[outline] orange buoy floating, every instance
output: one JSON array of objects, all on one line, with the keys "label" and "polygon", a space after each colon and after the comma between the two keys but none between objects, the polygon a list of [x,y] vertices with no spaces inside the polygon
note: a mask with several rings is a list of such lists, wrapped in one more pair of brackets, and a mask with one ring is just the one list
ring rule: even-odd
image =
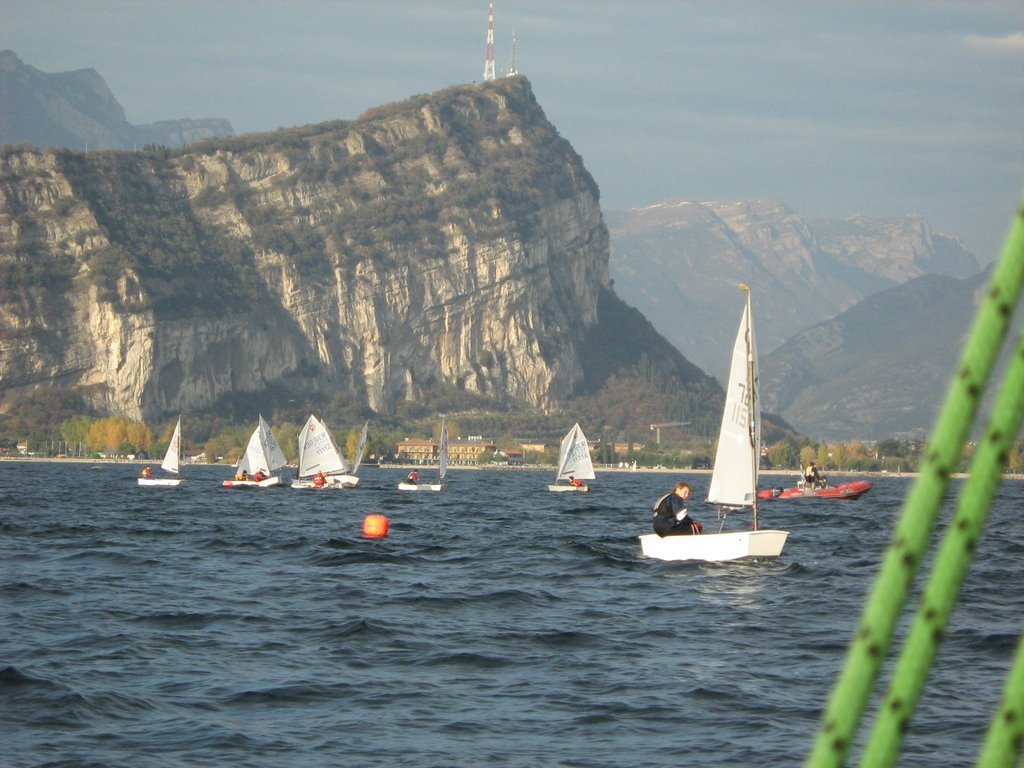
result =
[{"label": "orange buoy floating", "polygon": [[381,514],[370,514],[365,517],[363,523],[363,533],[365,537],[372,538],[382,538],[387,536],[389,523],[388,518]]}]

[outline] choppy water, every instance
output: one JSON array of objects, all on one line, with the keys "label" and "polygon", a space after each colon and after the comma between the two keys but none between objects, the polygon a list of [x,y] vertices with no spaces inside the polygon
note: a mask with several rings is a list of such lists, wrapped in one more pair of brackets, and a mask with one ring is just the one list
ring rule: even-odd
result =
[{"label": "choppy water", "polygon": [[[635,534],[649,530],[649,507],[678,477],[643,473],[601,473],[592,494],[550,494],[548,474],[525,471],[451,471],[446,492],[405,494],[392,490],[399,470],[365,469],[360,488],[349,491],[233,491],[217,487],[228,467],[186,468],[190,483],[181,489],[140,489],[134,483],[136,467],[0,462],[0,764],[7,766],[628,766],[798,766],[806,757],[909,481],[885,477],[858,502],[766,502],[764,524],[793,531],[781,559],[713,565],[659,563],[641,558]],[[1024,553],[1024,482],[1005,483],[899,763],[905,766],[972,765],[1006,676],[1024,614],[1020,582]],[[391,518],[390,537],[364,540],[361,520],[375,511]],[[702,499],[709,476],[684,474]],[[697,503],[690,509],[707,524],[715,515]]]}]

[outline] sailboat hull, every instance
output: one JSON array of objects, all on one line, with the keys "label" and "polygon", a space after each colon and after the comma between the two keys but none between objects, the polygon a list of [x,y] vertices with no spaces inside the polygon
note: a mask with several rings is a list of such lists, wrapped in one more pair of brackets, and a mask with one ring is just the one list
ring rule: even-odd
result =
[{"label": "sailboat hull", "polygon": [[140,477],[138,480],[138,485],[141,486],[174,487],[179,486],[185,483],[185,479],[179,478],[144,478]]},{"label": "sailboat hull", "polygon": [[697,561],[714,562],[735,560],[754,557],[779,557],[789,534],[787,531],[765,529],[767,530],[728,532],[690,536],[674,536],[660,537],[656,534],[646,534],[639,536],[643,554],[647,557],[667,561]]},{"label": "sailboat hull", "polygon": [[324,484],[318,485],[312,480],[308,479],[294,480],[291,484],[291,488],[296,489],[312,489],[321,490],[332,489],[353,488],[357,486],[359,478],[353,475],[344,474],[342,475],[327,475]]},{"label": "sailboat hull", "polygon": [[272,476],[260,481],[246,480],[237,480],[229,479],[222,482],[222,487],[235,488],[264,488],[278,486],[282,484],[280,476]]},{"label": "sailboat hull", "polygon": [[402,491],[440,491],[444,488],[446,484],[440,483],[428,484],[430,483],[412,483],[400,482],[398,485],[398,489]]}]

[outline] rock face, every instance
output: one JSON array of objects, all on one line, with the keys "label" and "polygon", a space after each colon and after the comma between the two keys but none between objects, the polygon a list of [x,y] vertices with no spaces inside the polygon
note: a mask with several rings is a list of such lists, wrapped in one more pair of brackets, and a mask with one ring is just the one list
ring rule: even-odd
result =
[{"label": "rock face", "polygon": [[710,372],[724,368],[742,303],[736,294],[736,283],[751,285],[759,347],[767,353],[798,332],[847,310],[868,296],[929,273],[965,279],[981,271],[976,259],[956,238],[936,233],[921,217],[909,216],[894,220],[874,220],[863,217],[806,223],[797,213],[776,199],[727,202],[672,201],[636,209],[606,212],[612,241],[611,272],[619,295],[650,318],[657,329],[691,360]]},{"label": "rock face", "polygon": [[233,130],[229,122],[220,118],[169,120],[138,126],[128,123],[123,110],[100,75],[93,68],[59,73],[45,73],[22,62],[12,50],[0,51],[0,91],[4,105],[0,112],[0,144],[28,143],[38,147],[60,147],[76,149],[129,149],[149,143],[175,147],[206,138],[231,135]]},{"label": "rock face", "polygon": [[480,85],[460,86],[375,110],[361,119],[206,142],[182,151],[84,153],[6,148],[0,157],[0,397],[41,384],[61,384],[81,392],[100,410],[144,419],[209,406],[221,398],[278,385],[325,396],[343,389],[382,414],[436,386],[450,387],[506,402],[545,408],[569,395],[580,382],[580,347],[587,329],[597,322],[598,295],[608,287],[608,235],[600,212],[597,188],[579,158],[546,119],[524,77],[512,77]]}]

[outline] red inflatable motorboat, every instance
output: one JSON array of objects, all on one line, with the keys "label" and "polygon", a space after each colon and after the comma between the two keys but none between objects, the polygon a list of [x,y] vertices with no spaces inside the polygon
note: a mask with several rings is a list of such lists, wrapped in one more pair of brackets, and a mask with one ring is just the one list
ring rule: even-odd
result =
[{"label": "red inflatable motorboat", "polygon": [[802,483],[790,488],[772,488],[759,491],[758,497],[763,499],[778,498],[788,499],[801,498],[856,499],[868,492],[872,483],[862,480],[815,486]]}]

